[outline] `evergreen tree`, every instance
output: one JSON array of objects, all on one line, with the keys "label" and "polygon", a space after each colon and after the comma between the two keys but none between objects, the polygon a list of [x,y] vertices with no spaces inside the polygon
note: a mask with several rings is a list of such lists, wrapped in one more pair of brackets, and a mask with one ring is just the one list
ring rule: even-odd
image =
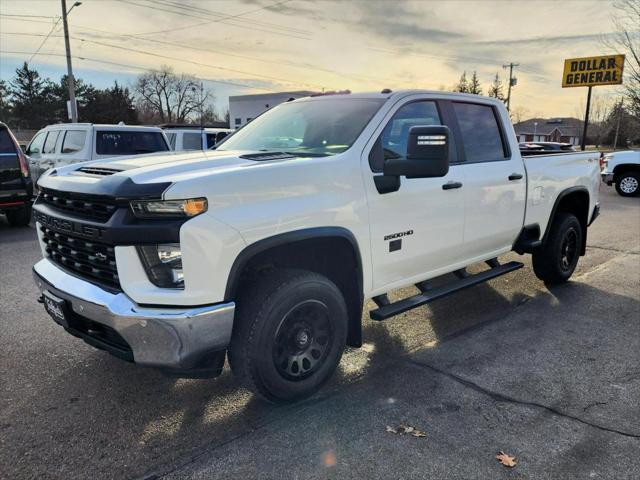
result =
[{"label": "evergreen tree", "polygon": [[10,102],[8,85],[4,80],[0,80],[0,121],[8,122],[11,115],[11,106]]},{"label": "evergreen tree", "polygon": [[464,93],[468,93],[469,91],[469,86],[468,81],[466,77],[466,71],[464,71],[460,78],[459,83],[455,86],[454,87],[454,91],[457,92]]},{"label": "evergreen tree", "polygon": [[138,123],[138,115],[133,103],[133,99],[128,89],[121,87],[116,81],[113,87],[102,90],[98,89],[92,89],[81,109],[81,116],[86,121],[94,123],[107,123],[116,124],[121,121],[127,124],[133,124]]},{"label": "evergreen tree", "polygon": [[26,61],[21,68],[16,69],[16,75],[10,82],[9,92],[12,103],[12,112],[17,122],[18,127],[38,129],[52,122],[54,116],[51,111],[50,83],[47,79],[43,79],[36,70],[30,69]]},{"label": "evergreen tree", "polygon": [[494,80],[490,86],[488,92],[488,96],[504,101],[505,97],[503,91],[503,85],[498,73],[496,73]]},{"label": "evergreen tree", "polygon": [[468,84],[468,93],[472,94],[481,95],[482,95],[482,89],[479,82],[476,71],[474,71],[472,75],[471,79]]}]

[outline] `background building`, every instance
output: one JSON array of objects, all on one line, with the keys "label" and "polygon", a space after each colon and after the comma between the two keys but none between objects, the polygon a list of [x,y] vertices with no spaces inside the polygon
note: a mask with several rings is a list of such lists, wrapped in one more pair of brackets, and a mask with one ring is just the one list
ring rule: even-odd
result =
[{"label": "background building", "polygon": [[569,143],[576,145],[580,145],[580,138],[583,126],[583,121],[576,118],[565,117],[552,119],[536,118],[514,124],[514,128],[520,142],[558,142]]},{"label": "background building", "polygon": [[293,91],[289,92],[280,92],[276,93],[233,96],[229,96],[229,108],[230,128],[236,129],[242,126],[255,117],[272,107],[293,98],[294,99],[308,96],[317,93],[312,91]]}]

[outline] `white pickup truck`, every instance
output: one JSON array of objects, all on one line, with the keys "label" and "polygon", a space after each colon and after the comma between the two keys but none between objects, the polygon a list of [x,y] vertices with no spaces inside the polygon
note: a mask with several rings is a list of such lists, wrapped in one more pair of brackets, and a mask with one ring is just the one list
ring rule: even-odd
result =
[{"label": "white pickup truck", "polygon": [[[500,263],[496,258],[511,251],[533,254],[534,272],[548,284],[568,281],[585,249],[588,225],[598,216],[599,153],[562,153],[523,159],[504,104],[486,97],[441,92],[384,90],[380,93],[324,95],[290,101],[269,110],[217,146],[215,151],[111,159],[53,169],[39,179],[40,194],[33,206],[43,258],[33,268],[46,311],[70,333],[121,358],[183,376],[215,376],[221,372],[227,353],[232,369],[250,388],[273,401],[291,401],[311,395],[330,377],[338,365],[345,346],[360,347],[363,303],[368,298],[378,304],[369,317],[381,320],[522,267],[521,262]],[[421,293],[390,303],[386,292],[415,284]],[[428,280],[452,272],[451,281],[434,287]],[[483,262],[488,268],[472,275],[464,267]]]},{"label": "white pickup truck", "polygon": [[619,195],[628,197],[632,196],[636,196],[640,194],[640,151],[636,150],[627,150],[608,153],[603,156],[602,169],[601,175],[603,182],[609,185],[615,184],[615,188]]}]

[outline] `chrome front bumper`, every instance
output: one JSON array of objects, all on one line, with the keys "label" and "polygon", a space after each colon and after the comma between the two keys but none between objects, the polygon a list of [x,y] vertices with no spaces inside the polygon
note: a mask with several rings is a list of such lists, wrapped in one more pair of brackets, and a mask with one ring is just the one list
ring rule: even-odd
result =
[{"label": "chrome front bumper", "polygon": [[235,306],[234,302],[198,307],[173,307],[153,308],[141,307],[135,303],[124,293],[112,293],[63,271],[47,259],[43,259],[33,267],[34,278],[40,291],[48,291],[67,302],[69,310],[75,315],[109,327],[117,332],[131,348],[134,362],[144,365],[179,371],[197,369],[208,356],[223,353],[230,341],[233,323]]},{"label": "chrome front bumper", "polygon": [[602,181],[608,185],[612,185],[614,178],[614,174],[612,173],[606,173],[602,172],[601,175]]}]

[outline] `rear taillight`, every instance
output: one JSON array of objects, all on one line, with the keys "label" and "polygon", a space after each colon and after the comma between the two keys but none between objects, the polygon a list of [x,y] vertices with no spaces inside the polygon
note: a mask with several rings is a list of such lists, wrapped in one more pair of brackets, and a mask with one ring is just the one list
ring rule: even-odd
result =
[{"label": "rear taillight", "polygon": [[29,171],[28,164],[26,158],[26,157],[20,148],[18,147],[17,153],[21,172],[24,178],[27,178],[29,175]]},{"label": "rear taillight", "polygon": [[23,177],[26,178],[29,176],[29,170],[27,161],[26,157],[18,143],[15,137],[11,131],[7,129],[7,131],[13,142],[15,147],[18,158],[20,169]]},{"label": "rear taillight", "polygon": [[605,163],[604,157],[604,153],[601,152],[600,155],[599,160],[599,164],[601,170],[604,167]]}]

